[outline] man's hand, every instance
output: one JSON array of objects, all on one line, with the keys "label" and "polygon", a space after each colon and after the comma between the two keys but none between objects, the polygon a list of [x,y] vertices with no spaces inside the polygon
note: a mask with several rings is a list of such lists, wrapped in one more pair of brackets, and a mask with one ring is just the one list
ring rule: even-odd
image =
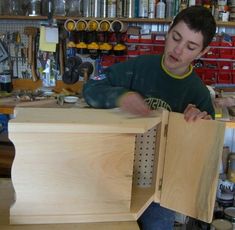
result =
[{"label": "man's hand", "polygon": [[184,112],[184,117],[187,122],[193,122],[197,121],[201,119],[204,119],[209,120],[213,118],[205,111],[201,112],[197,107],[196,109],[196,106],[192,104],[189,104],[186,108]]},{"label": "man's hand", "polygon": [[141,96],[140,94],[133,92],[128,92],[121,96],[118,102],[120,109],[126,112],[136,115],[143,116],[147,116],[151,114],[151,110],[149,108],[147,104]]}]

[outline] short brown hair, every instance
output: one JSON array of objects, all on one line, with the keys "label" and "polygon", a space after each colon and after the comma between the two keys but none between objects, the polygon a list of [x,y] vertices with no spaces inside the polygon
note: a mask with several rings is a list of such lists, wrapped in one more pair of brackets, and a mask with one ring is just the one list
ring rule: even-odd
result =
[{"label": "short brown hair", "polygon": [[214,18],[210,11],[206,8],[202,6],[191,6],[185,9],[184,9],[178,13],[174,19],[169,31],[174,27],[180,22],[182,21],[186,23],[188,27],[194,31],[199,32],[201,32],[203,36],[203,50],[207,47],[212,40],[215,34],[216,30],[216,23]]}]

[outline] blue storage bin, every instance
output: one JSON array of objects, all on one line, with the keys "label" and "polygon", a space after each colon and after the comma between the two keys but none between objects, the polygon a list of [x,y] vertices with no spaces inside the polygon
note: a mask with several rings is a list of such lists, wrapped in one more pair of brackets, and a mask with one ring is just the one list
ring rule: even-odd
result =
[{"label": "blue storage bin", "polygon": [[9,116],[4,114],[0,114],[0,133],[4,132],[8,132],[8,126]]}]

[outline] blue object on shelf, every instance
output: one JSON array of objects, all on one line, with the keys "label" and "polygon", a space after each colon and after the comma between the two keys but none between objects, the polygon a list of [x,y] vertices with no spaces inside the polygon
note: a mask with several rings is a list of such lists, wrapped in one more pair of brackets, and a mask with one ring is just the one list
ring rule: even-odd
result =
[{"label": "blue object on shelf", "polygon": [[0,114],[0,133],[7,132],[8,132],[8,126],[9,116],[4,114]]}]

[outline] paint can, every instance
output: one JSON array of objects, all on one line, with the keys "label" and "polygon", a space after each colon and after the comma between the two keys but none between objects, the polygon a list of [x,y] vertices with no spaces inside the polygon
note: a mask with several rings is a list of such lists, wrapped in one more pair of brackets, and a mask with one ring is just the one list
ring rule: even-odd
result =
[{"label": "paint can", "polygon": [[233,226],[231,222],[227,220],[223,219],[216,219],[212,221],[210,228],[210,230],[233,230]]},{"label": "paint can", "polygon": [[235,207],[227,207],[229,208],[225,208],[224,211],[224,218],[228,220],[232,223],[233,227],[234,230],[235,228]]},{"label": "paint can", "polygon": [[221,174],[219,177],[217,188],[216,197],[216,199],[219,205],[225,208],[225,207],[229,207],[232,206],[234,201],[233,200],[234,187],[233,183],[228,180],[227,181],[226,174]]}]

